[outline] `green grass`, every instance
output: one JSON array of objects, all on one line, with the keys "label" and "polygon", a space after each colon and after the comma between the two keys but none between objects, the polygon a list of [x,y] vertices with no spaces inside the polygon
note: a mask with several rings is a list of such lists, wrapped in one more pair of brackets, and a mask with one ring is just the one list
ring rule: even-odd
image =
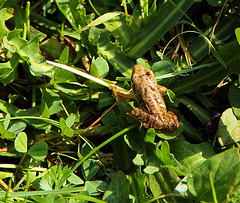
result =
[{"label": "green grass", "polygon": [[[239,80],[240,48],[239,44],[240,34],[240,2],[219,0],[199,1],[189,0],[113,1],[107,0],[101,1],[67,0],[15,1],[5,0],[0,2],[0,166],[0,202],[7,202],[140,202],[239,202],[240,162],[239,157],[240,101]],[[181,114],[181,124],[175,132],[157,131],[146,129],[136,120],[129,115],[132,108],[139,106],[136,100],[131,97],[131,81],[132,69],[136,63],[152,69],[159,84],[166,86],[170,89],[164,96],[168,109],[178,109]]]}]

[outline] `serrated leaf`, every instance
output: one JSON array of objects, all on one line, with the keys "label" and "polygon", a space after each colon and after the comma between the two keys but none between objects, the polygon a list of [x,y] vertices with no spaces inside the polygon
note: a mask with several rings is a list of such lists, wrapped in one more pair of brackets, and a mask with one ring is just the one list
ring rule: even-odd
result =
[{"label": "serrated leaf", "polygon": [[27,136],[25,132],[20,132],[17,136],[14,142],[15,149],[19,152],[22,153],[26,153],[27,151]]}]

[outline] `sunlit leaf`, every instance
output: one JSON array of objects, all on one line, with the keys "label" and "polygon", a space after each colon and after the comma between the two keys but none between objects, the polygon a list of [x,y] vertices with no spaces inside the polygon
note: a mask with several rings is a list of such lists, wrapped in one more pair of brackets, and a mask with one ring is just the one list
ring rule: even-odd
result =
[{"label": "sunlit leaf", "polygon": [[15,149],[19,152],[22,153],[26,153],[27,151],[27,136],[25,132],[20,132],[17,136],[14,142]]},{"label": "sunlit leaf", "polygon": [[230,144],[240,140],[239,131],[240,133],[240,121],[238,121],[231,108],[228,108],[228,109],[224,111],[220,119],[218,129],[218,138],[219,142],[222,146]]},{"label": "sunlit leaf", "polygon": [[190,192],[196,196],[199,201],[213,202],[212,187],[210,184],[210,175],[213,181],[214,189],[216,192],[217,202],[225,202],[228,195],[233,192],[238,190],[239,186],[240,178],[240,167],[239,154],[237,149],[231,149],[213,156],[204,162],[200,165],[196,167],[194,171],[191,172],[193,173],[192,177],[188,178],[188,185]]},{"label": "sunlit leaf", "polygon": [[60,118],[60,124],[62,132],[62,133],[68,137],[72,137],[73,136],[73,132],[70,127],[67,126],[64,119],[62,118]]}]

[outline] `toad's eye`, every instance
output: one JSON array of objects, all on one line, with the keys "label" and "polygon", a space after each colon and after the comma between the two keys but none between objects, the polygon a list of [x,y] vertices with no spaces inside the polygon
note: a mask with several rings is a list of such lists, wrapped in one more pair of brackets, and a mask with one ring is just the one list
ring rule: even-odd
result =
[{"label": "toad's eye", "polygon": [[147,76],[150,76],[151,74],[150,70],[149,72],[148,70],[146,73]]}]

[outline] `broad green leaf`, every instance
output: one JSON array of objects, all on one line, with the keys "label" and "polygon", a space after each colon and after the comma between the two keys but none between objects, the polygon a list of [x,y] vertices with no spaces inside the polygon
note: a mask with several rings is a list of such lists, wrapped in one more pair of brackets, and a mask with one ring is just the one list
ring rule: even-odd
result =
[{"label": "broad green leaf", "polygon": [[9,172],[4,172],[6,171],[2,172],[4,171],[0,171],[0,179],[11,178],[12,178],[14,174]]},{"label": "broad green leaf", "polygon": [[[7,128],[4,126],[6,130],[7,129],[10,133],[11,132],[17,135],[17,134],[21,132],[25,129],[27,125],[23,122],[19,121],[13,121],[11,122],[10,122]],[[4,125],[6,121],[7,123],[7,119],[5,122],[4,120]]]},{"label": "broad green leaf", "polygon": [[240,28],[236,28],[235,30],[235,34],[238,42],[240,46]]},{"label": "broad green leaf", "polygon": [[[159,61],[155,63],[152,66],[152,70],[154,73],[155,77],[163,75],[169,73],[173,72],[174,70],[171,63],[167,61]],[[160,81],[159,79],[158,82]]]},{"label": "broad green leaf", "polygon": [[81,167],[82,173],[83,175],[85,180],[91,180],[98,172],[100,168],[99,163],[97,160],[91,159],[86,160],[82,165],[82,169]]},{"label": "broad green leaf", "polygon": [[62,104],[62,100],[59,95],[52,91],[52,90],[45,88],[47,89],[42,89],[42,98],[47,105],[49,112],[50,116],[51,115],[58,113],[63,109]]},{"label": "broad green leaf", "polygon": [[42,96],[41,101],[40,112],[43,117],[45,118],[49,118],[50,116],[50,112],[48,107],[46,103],[43,98]]},{"label": "broad green leaf", "polygon": [[99,78],[103,78],[107,75],[109,71],[109,67],[108,64],[104,58],[100,57],[96,58],[98,59],[92,61],[90,72],[90,74],[94,76]]},{"label": "broad green leaf", "polygon": [[1,125],[0,126],[0,134],[2,139],[6,139],[10,140],[15,138],[16,136],[16,134],[12,132],[10,132],[7,130]]},{"label": "broad green leaf", "polygon": [[86,15],[86,11],[84,6],[81,6],[78,1],[68,0],[56,0],[56,3],[59,9],[65,17],[69,22],[74,29],[77,30],[85,26],[90,23],[93,19],[95,15],[92,13],[88,15]]},{"label": "broad green leaf", "polygon": [[138,29],[134,30],[135,26],[131,26],[131,20],[133,19],[126,17],[128,16],[121,14],[123,15],[119,15],[113,18],[107,22],[105,24],[106,27],[111,33],[113,35],[115,39],[117,39],[123,48],[126,48],[127,46],[131,41],[134,36],[136,36],[136,30],[140,31]]},{"label": "broad green leaf", "polygon": [[223,0],[207,0],[208,3],[213,6],[222,6],[225,1]]},{"label": "broad green leaf", "polygon": [[240,119],[240,88],[239,81],[235,81],[231,86],[229,90],[228,95],[229,101],[232,107],[234,113],[237,118]]},{"label": "broad green leaf", "polygon": [[9,103],[3,100],[0,100],[0,110],[12,116],[16,116],[16,115],[21,113],[21,110],[12,104]]},{"label": "broad green leaf", "polygon": [[130,78],[132,73],[132,68],[134,67],[134,63],[128,58],[122,50],[120,46],[117,45],[110,41],[109,34],[109,32],[107,31],[95,28],[91,28],[89,37],[91,42],[96,44],[101,55],[108,59],[108,60],[112,65],[116,67],[119,72],[126,77]]},{"label": "broad green leaf", "polygon": [[233,148],[233,149],[228,150],[213,156],[196,167],[192,172],[192,177],[188,177],[188,186],[191,193],[196,196],[197,200],[207,202],[213,202],[213,196],[212,191],[213,189],[210,183],[210,179],[212,179],[214,189],[216,193],[217,201],[220,202],[225,202],[228,195],[240,189],[240,167],[239,154],[238,150]]},{"label": "broad green leaf", "polygon": [[238,121],[231,108],[228,108],[228,109],[224,111],[220,119],[218,129],[218,137],[219,143],[223,146],[233,143],[240,140],[239,131],[240,133],[240,121]]},{"label": "broad green leaf", "polygon": [[205,142],[200,144],[191,144],[185,141],[178,140],[170,143],[171,151],[171,152],[178,161],[190,171],[193,171],[195,167],[199,165],[215,154],[213,147],[208,143]]},{"label": "broad green leaf", "polygon": [[97,18],[81,29],[81,31],[83,31],[92,27],[94,27],[101,24],[106,23],[113,18],[115,18],[115,17],[120,15],[122,13],[117,11],[115,12],[109,12],[104,14]]},{"label": "broad green leaf", "polygon": [[123,172],[119,170],[114,176],[106,190],[103,197],[103,200],[107,202],[129,202],[129,182],[126,176]]},{"label": "broad green leaf", "polygon": [[158,158],[165,164],[172,165],[174,162],[175,161],[171,158],[170,153],[170,147],[167,141],[164,141],[161,146],[161,150],[159,150],[156,146],[156,152],[155,152]]},{"label": "broad green leaf", "polygon": [[63,69],[57,68],[54,73],[53,79],[56,84],[57,82],[56,87],[56,88],[61,90],[58,85],[58,84],[63,83],[75,82],[77,81],[76,78],[75,74],[69,71]]},{"label": "broad green leaf", "polygon": [[143,172],[144,170],[144,173],[149,174],[149,175],[154,174],[160,171],[160,167],[159,166],[151,165],[152,163],[148,165],[144,168]]},{"label": "broad green leaf", "polygon": [[[175,172],[170,170],[165,168],[166,169],[162,169],[161,172],[158,172],[152,175],[149,175],[148,184],[148,186],[152,193],[155,198],[159,197],[161,195],[168,194],[172,193],[177,185],[180,181],[180,178],[174,173]],[[169,197],[165,196],[164,200],[168,202],[185,202],[183,201],[178,201],[182,198],[179,199],[179,194],[177,197],[169,195],[171,196]]]},{"label": "broad green leaf", "polygon": [[[91,143],[84,143],[82,146],[81,151],[81,155],[84,156],[86,156],[89,152],[90,154],[90,152],[94,147],[95,149],[95,145]],[[90,157],[95,159],[96,157],[96,155],[95,154]]]},{"label": "broad green leaf", "polygon": [[125,142],[123,137],[120,137],[111,142],[111,145],[113,149],[113,156],[114,158],[112,162],[112,165],[117,168],[123,170],[129,170],[132,166],[133,168],[133,164],[132,160],[136,154],[136,153],[131,150],[127,145]]},{"label": "broad green leaf", "polygon": [[109,113],[105,115],[102,119],[102,121],[104,125],[116,126],[117,116],[114,110],[112,108],[112,110],[108,112]]},{"label": "broad green leaf", "polygon": [[115,102],[117,101],[113,98],[113,97],[111,92],[103,92],[99,94],[99,103],[98,107],[101,108],[111,105]]},{"label": "broad green leaf", "polygon": [[19,58],[17,54],[14,54],[12,58],[11,57],[10,61],[4,63],[0,63],[0,71],[1,73],[0,78],[0,82],[4,84],[5,85],[11,83],[18,75],[17,67],[19,60]]},{"label": "broad green leaf", "polygon": [[133,172],[128,175],[129,183],[129,191],[134,197],[136,202],[145,202],[150,199],[146,192],[146,182],[147,180],[145,174],[141,173],[140,167],[135,171]]},{"label": "broad green leaf", "polygon": [[136,64],[142,65],[144,67],[148,69],[151,69],[151,67],[147,60],[142,58],[138,58],[136,61]]},{"label": "broad green leaf", "polygon": [[8,42],[12,46],[22,59],[26,61],[30,66],[30,70],[33,75],[36,76],[42,76],[42,74],[47,75],[52,75],[50,74],[53,70],[53,67],[43,62],[46,60],[43,57],[40,52],[39,43],[39,41],[41,37],[41,35],[34,36],[30,41],[27,41],[19,36],[22,31],[17,29],[10,32],[9,33],[7,38]]},{"label": "broad green leaf", "polygon": [[63,64],[67,64],[69,59],[68,60],[69,54],[69,48],[67,45],[62,52],[60,58],[59,59],[59,63]]},{"label": "broad green leaf", "polygon": [[27,151],[27,136],[25,132],[20,132],[17,136],[14,142],[15,149],[19,152],[22,153],[26,153]]},{"label": "broad green leaf", "polygon": [[165,140],[171,140],[175,138],[180,135],[183,131],[184,129],[184,125],[181,123],[180,123],[177,129],[178,130],[172,131],[163,131],[165,130],[155,132],[157,136]]},{"label": "broad green leaf", "polygon": [[65,124],[69,127],[72,127],[73,123],[74,125],[75,120],[75,116],[72,112],[67,118],[65,122],[67,123]]},{"label": "broad green leaf", "polygon": [[61,130],[63,134],[64,135],[68,137],[72,137],[73,135],[73,130],[69,127],[67,126],[64,119],[62,118],[60,118],[60,124]]},{"label": "broad green leaf", "polygon": [[10,122],[9,118],[12,117],[8,114],[6,114],[5,119],[7,120],[4,120],[3,125],[4,128],[7,129],[9,128]]},{"label": "broad green leaf", "polygon": [[102,191],[105,191],[108,185],[106,182],[99,180],[95,180],[97,181],[86,181],[85,184],[86,187],[88,192],[89,192],[90,195],[94,196],[98,195],[102,193]]},{"label": "broad green leaf", "polygon": [[71,175],[67,180],[71,183],[75,185],[79,185],[84,184],[84,181],[79,177],[73,173]]},{"label": "broad green leaf", "polygon": [[38,141],[40,142],[35,143],[29,150],[28,154],[33,158],[34,158],[34,159],[39,161],[44,159],[47,155],[48,150],[48,146],[46,142],[42,141]]},{"label": "broad green leaf", "polygon": [[[61,54],[63,53],[62,50],[61,43],[55,38],[51,38],[49,39],[48,39],[41,43],[41,49],[48,54],[51,58],[55,59],[59,59],[59,56],[62,61],[64,59],[61,59]],[[66,61],[66,58],[65,59]]]},{"label": "broad green leaf", "polygon": [[133,160],[132,160],[135,165],[138,166],[143,166],[144,164],[144,157],[143,156],[145,155],[141,154],[137,154]]},{"label": "broad green leaf", "polygon": [[5,22],[6,18],[5,20],[6,10],[8,9],[4,8],[0,10],[0,31],[1,29],[0,35],[0,39],[1,43],[3,40],[3,38],[6,34],[7,36],[8,30],[5,25]]},{"label": "broad green leaf", "polygon": [[150,128],[151,129],[148,129],[145,138],[144,136],[144,141],[147,142],[153,143],[154,144],[155,137],[155,133],[154,129]]}]

